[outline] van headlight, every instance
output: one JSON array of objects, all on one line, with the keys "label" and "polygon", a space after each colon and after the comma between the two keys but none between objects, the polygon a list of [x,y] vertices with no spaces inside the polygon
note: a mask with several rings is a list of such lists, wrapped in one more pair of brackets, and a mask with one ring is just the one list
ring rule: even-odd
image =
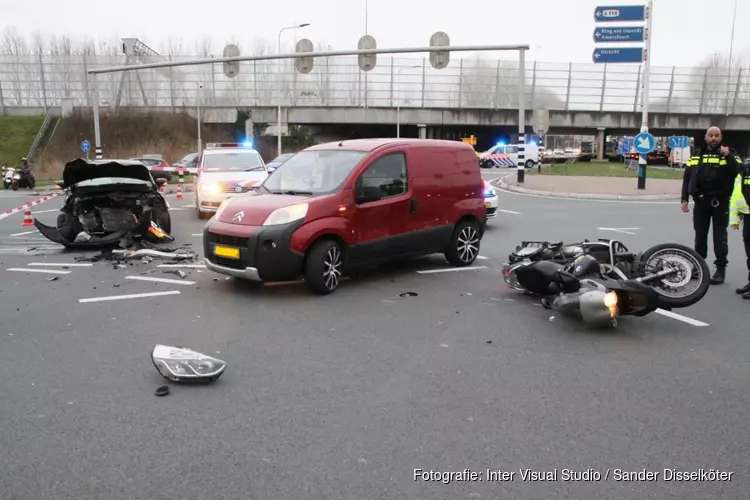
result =
[{"label": "van headlight", "polygon": [[201,191],[207,194],[219,194],[221,191],[219,183],[207,181],[209,182],[201,182],[199,186]]},{"label": "van headlight", "polygon": [[301,203],[280,208],[272,212],[263,223],[263,226],[279,225],[286,224],[302,219],[306,216],[308,208],[308,203]]}]

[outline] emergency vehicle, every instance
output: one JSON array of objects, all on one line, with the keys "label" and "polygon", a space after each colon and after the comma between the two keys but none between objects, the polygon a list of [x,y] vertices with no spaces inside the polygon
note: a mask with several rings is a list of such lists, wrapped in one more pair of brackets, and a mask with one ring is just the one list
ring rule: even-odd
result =
[{"label": "emergency vehicle", "polygon": [[198,163],[198,174],[194,181],[195,193],[195,203],[197,215],[201,219],[209,218],[211,214],[216,212],[223,202],[229,198],[256,190],[269,175],[268,170],[260,154],[253,148],[250,142],[244,144],[232,143],[208,143],[202,153]]},{"label": "emergency vehicle", "polygon": [[[508,145],[500,143],[479,155],[480,165],[483,168],[506,167],[513,168],[517,167],[518,161],[518,145]],[[525,143],[524,162],[525,168],[533,168],[540,160],[539,147],[533,143]]]}]

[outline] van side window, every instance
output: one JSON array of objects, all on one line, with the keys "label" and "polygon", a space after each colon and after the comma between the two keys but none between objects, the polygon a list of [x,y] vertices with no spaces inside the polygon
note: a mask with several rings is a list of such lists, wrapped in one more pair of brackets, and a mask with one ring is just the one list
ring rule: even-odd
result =
[{"label": "van side window", "polygon": [[357,189],[362,196],[361,197],[368,202],[375,201],[403,194],[408,191],[408,183],[405,156],[403,153],[394,153],[382,157],[372,164],[367,169],[360,177],[357,182]]},{"label": "van side window", "polygon": [[517,154],[518,152],[518,147],[516,146],[507,146],[506,149],[506,154]]}]

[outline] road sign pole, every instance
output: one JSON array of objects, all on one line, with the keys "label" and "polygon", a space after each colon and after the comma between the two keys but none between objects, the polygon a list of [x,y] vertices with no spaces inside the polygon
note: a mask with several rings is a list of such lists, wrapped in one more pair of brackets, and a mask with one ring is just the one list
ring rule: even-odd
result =
[{"label": "road sign pole", "polygon": [[519,124],[518,128],[519,132],[518,142],[517,165],[517,184],[523,184],[525,180],[525,114],[526,110],[525,101],[525,49],[519,50],[519,78],[518,93],[519,105],[518,116]]},{"label": "road sign pole", "polygon": [[94,129],[95,137],[95,155],[96,159],[103,159],[100,130],[99,107],[98,75],[93,74],[92,82],[93,98]]},{"label": "road sign pole", "polygon": [[[646,41],[644,59],[643,83],[642,98],[642,117],[641,132],[647,134],[648,130],[649,92],[650,88],[650,69],[652,32],[653,4],[652,0],[649,0],[646,15],[647,20],[645,38]],[[647,155],[639,154],[639,169],[638,174],[637,189],[645,190],[646,186],[647,170]]]}]

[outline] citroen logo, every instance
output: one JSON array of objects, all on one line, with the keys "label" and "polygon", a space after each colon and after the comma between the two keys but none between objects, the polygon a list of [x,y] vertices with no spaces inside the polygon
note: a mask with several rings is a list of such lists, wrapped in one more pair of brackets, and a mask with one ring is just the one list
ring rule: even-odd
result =
[{"label": "citroen logo", "polygon": [[235,192],[240,193],[244,190],[243,189],[241,186],[237,186],[235,189]]},{"label": "citroen logo", "polygon": [[232,218],[232,222],[233,221],[241,222],[244,217],[244,211],[240,211]]}]

